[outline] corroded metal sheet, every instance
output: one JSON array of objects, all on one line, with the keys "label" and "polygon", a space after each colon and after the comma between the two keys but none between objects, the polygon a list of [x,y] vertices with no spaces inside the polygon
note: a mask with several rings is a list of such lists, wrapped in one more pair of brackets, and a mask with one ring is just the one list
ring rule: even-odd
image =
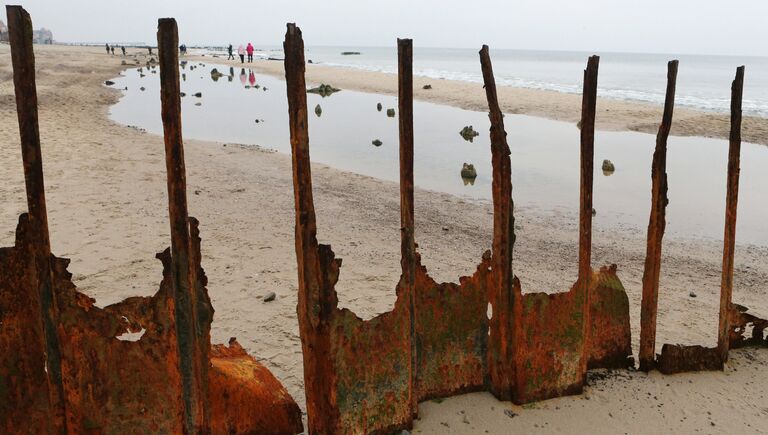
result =
[{"label": "corroded metal sheet", "polygon": [[671,129],[678,67],[678,60],[668,62],[667,84],[663,116],[657,135],[656,143],[652,163],[652,191],[651,207],[647,235],[647,245],[642,284],[643,284],[641,307],[641,324],[639,358],[640,370],[648,371],[654,366],[659,283],[663,237],[666,225],[666,209],[668,202],[667,190],[668,186],[666,169],[667,151],[667,140]]},{"label": "corroded metal sheet", "polygon": [[[153,297],[134,297],[103,308],[96,307],[93,299],[77,291],[67,270],[69,260],[52,256],[53,281],[58,308],[56,313],[57,337],[62,353],[62,375],[68,433],[179,433],[184,431],[184,413],[181,377],[172,311],[173,305],[170,248],[156,256],[163,262],[163,279],[158,292]],[[214,346],[209,375],[213,388],[208,396],[218,404],[210,407],[212,433],[299,433],[302,429],[301,414],[298,406],[274,377],[234,342],[228,347]],[[0,356],[3,386],[0,390],[0,419],[3,423],[3,433],[56,433],[51,428],[42,342],[38,339],[21,340],[21,331],[34,331],[36,305],[30,311],[28,303],[17,304],[12,295],[21,295],[28,280],[15,281],[16,275],[2,273],[0,281],[0,342],[4,349],[18,349],[18,352],[3,352]],[[0,249],[0,270],[26,270],[35,267],[25,254],[29,248],[30,240],[26,215],[21,215],[16,247]],[[206,277],[199,263],[199,255],[194,255],[201,297],[198,311],[213,314],[205,289]],[[197,223],[193,218],[190,222],[191,252],[200,253]],[[231,432],[232,427],[244,430]],[[29,295],[38,291],[30,288]]]},{"label": "corroded metal sheet", "polygon": [[[101,309],[93,299],[77,290],[67,269],[69,261],[50,254],[38,126],[30,18],[22,8],[9,5],[8,10],[22,148],[29,212],[20,216],[15,247],[0,249],[0,426],[2,433],[297,433],[302,431],[301,411],[277,380],[234,342],[229,348],[217,347],[211,359],[210,329],[213,313],[206,287],[208,281],[202,268],[198,221],[188,216],[179,107],[166,92],[171,81],[178,90],[178,74],[161,74],[168,177],[172,246],[156,256],[163,262],[163,277],[159,290],[153,297],[133,297]],[[176,49],[176,24],[171,18],[160,20],[161,71],[177,68]],[[236,403],[211,409],[211,398],[219,405],[233,399]],[[214,385],[215,398],[208,392],[209,383]]]},{"label": "corroded metal sheet", "polygon": [[625,290],[616,273],[616,264],[602,268],[593,275],[590,296],[590,322],[587,346],[587,369],[608,368],[615,369],[633,367],[634,363],[631,341],[631,335],[629,299]]},{"label": "corroded metal sheet", "polygon": [[460,278],[459,283],[437,283],[428,275],[425,267],[420,264],[420,258],[417,253],[414,324],[414,349],[418,359],[415,367],[416,377],[414,386],[415,394],[419,401],[485,389],[488,374],[487,355],[489,328],[487,296],[492,279],[490,253],[487,253],[473,275]]},{"label": "corroded metal sheet", "polygon": [[516,301],[521,307],[521,315],[515,317],[515,334],[519,338],[514,362],[516,375],[513,399],[514,403],[525,403],[570,394],[579,394],[582,390],[585,374],[580,367],[585,338],[583,333],[585,320],[583,314],[586,303],[585,296],[578,281],[569,292],[552,294],[540,293],[521,294],[520,283],[516,279],[515,284]]},{"label": "corroded metal sheet", "polygon": [[291,137],[296,218],[296,249],[299,277],[299,320],[304,356],[309,433],[384,433],[411,427],[419,400],[487,389],[500,398],[523,402],[581,392],[588,367],[624,367],[631,363],[628,299],[613,266],[594,273],[590,267],[592,171],[595,107],[597,84],[597,57],[591,58],[585,76],[585,113],[582,130],[582,209],[580,225],[580,278],[569,293],[522,295],[519,282],[512,272],[512,250],[514,242],[510,153],[498,104],[487,46],[480,53],[490,110],[494,213],[494,239],[492,253],[487,251],[473,276],[460,278],[460,283],[437,283],[430,278],[417,253],[414,234],[411,40],[398,40],[400,135],[401,276],[394,309],[366,322],[347,310],[339,310],[335,288],[341,264],[328,246],[318,244],[311,175],[302,31],[289,23],[284,48]]},{"label": "corroded metal sheet", "polygon": [[[665,344],[655,362],[660,372],[667,374],[691,371],[714,370],[722,370],[728,358],[728,351],[732,348],[749,344],[762,345],[768,340],[763,337],[763,331],[768,323],[764,320],[746,313],[746,308],[732,303],[738,195],[739,187],[742,112],[742,102],[745,68],[742,66],[737,68],[736,75],[731,88],[731,119],[729,143],[724,238],[717,347],[706,347],[698,345],[679,345]],[[641,368],[648,368],[649,351],[655,343],[651,340],[656,338],[649,335],[646,343],[641,342]],[[643,323],[643,328],[655,330],[655,303],[647,308],[644,300],[643,311],[652,314],[653,319]],[[651,284],[658,288],[658,269]],[[660,229],[661,233],[658,237],[658,256],[660,252],[660,242],[663,229],[663,224]],[[648,246],[650,257],[653,240],[649,234]],[[752,337],[746,337],[747,327],[752,327]],[[666,201],[666,190],[659,192]],[[654,174],[660,166],[654,163]],[[654,199],[658,192],[653,191]],[[646,265],[651,261],[647,257]]]},{"label": "corroded metal sheet", "polygon": [[270,371],[251,356],[232,337],[228,345],[212,345],[211,350],[211,366],[209,370],[209,401],[211,420],[211,432],[215,434],[262,434],[266,435],[295,434],[303,431],[301,410],[282,384],[274,376]]},{"label": "corroded metal sheet", "polygon": [[52,411],[49,401],[49,386],[47,380],[45,350],[45,337],[43,332],[35,265],[32,260],[30,226],[27,213],[18,218],[15,247],[0,248],[0,432],[10,434],[19,431],[22,426],[31,433],[53,433]]}]

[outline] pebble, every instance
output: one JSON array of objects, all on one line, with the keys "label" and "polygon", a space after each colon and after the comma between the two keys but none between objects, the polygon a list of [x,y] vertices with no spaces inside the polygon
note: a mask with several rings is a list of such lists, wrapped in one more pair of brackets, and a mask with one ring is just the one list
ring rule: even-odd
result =
[{"label": "pebble", "polygon": [[269,292],[264,296],[263,301],[266,302],[264,303],[273,301],[276,299],[276,295],[275,292]]}]

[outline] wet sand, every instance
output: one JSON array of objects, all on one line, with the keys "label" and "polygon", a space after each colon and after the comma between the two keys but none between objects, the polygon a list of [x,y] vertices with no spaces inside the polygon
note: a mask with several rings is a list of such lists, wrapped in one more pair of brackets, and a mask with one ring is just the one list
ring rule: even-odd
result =
[{"label": "wet sand", "polygon": [[[169,244],[163,138],[110,122],[107,111],[121,93],[102,84],[119,73],[121,57],[106,56],[100,48],[36,47],[43,154],[53,252],[70,259],[75,284],[103,306],[129,296],[154,294],[161,278],[161,265],[153,256]],[[203,265],[209,278],[209,290],[215,309],[212,337],[216,343],[233,336],[275,373],[302,406],[304,402],[301,350],[296,317],[297,278],[293,234],[293,199],[290,156],[246,146],[189,140],[185,144],[190,214],[201,221]],[[768,431],[768,386],[764,374],[768,366],[768,350],[746,349],[733,352],[725,371],[671,376],[620,371],[595,378],[584,395],[517,407],[481,393],[422,403],[414,433],[508,433],[513,430],[549,433],[641,433],[696,432],[757,433]],[[320,242],[330,243],[344,262],[338,287],[340,303],[367,319],[392,308],[399,271],[399,201],[397,184],[314,165],[313,173]],[[716,337],[721,255],[721,243],[667,238],[664,248],[658,330],[659,349],[662,342],[713,345]],[[425,264],[437,281],[454,280],[473,271],[483,251],[490,248],[492,219],[490,203],[416,189],[416,235]],[[514,268],[526,291],[566,291],[576,276],[577,223],[559,215],[542,216],[518,203],[517,238]],[[11,246],[18,215],[26,208],[8,45],[0,45],[0,204],[0,246]],[[597,226],[594,230],[594,266],[615,262],[630,299],[635,351],[639,334],[640,288],[645,250],[645,233]],[[760,316],[767,316],[768,247],[737,246],[734,301],[750,307]],[[320,82],[319,68],[309,68],[311,80]],[[261,297],[275,291],[278,299],[264,304]],[[334,85],[350,79],[337,76]],[[283,67],[276,61],[269,68]]]}]

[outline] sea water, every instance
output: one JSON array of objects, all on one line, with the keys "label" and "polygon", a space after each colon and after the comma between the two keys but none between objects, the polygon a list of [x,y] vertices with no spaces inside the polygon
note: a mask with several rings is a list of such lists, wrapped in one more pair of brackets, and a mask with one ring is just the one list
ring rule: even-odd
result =
[{"label": "sea water", "polygon": [[[193,62],[180,69],[185,78],[181,83],[184,138],[257,145],[290,154],[286,88],[283,80],[246,69]],[[328,97],[308,93],[310,153],[313,161],[340,169],[391,181],[398,181],[398,120],[385,114],[388,108],[398,109],[396,97],[343,90]],[[415,181],[417,187],[484,201],[491,198],[491,158],[488,132],[490,124],[486,113],[417,101],[414,105]],[[541,213],[559,213],[577,220],[579,200],[579,131],[574,124],[520,115],[505,115],[505,125],[511,150],[513,193],[516,207]],[[669,191],[668,236],[673,237],[723,239],[728,141],[693,137],[670,137],[668,156]],[[594,188],[595,226],[644,233],[648,223],[651,185],[650,170],[656,136],[642,133],[597,131],[596,135]],[[768,211],[765,199],[768,189],[768,146],[743,143],[737,235],[738,243],[768,245],[768,234],[764,224]],[[118,122],[143,128],[152,133],[162,134],[158,75],[144,67],[143,76],[133,67],[114,80],[117,89],[127,88],[119,102],[111,108],[111,118]],[[459,175],[464,162],[474,164],[478,177],[471,183]],[[471,142],[465,140],[458,132],[470,124],[480,134]],[[609,159],[617,166],[614,173],[606,175],[600,170],[602,159]],[[225,75],[214,82],[210,73],[213,67]],[[317,104],[321,109],[320,116],[314,112]]]}]

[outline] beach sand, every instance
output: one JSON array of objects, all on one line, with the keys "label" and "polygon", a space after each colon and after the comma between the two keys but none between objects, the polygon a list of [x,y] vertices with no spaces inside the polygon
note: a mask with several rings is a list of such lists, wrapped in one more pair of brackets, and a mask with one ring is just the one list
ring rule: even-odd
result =
[{"label": "beach sand", "polygon": [[[121,72],[120,56],[108,56],[99,48],[37,46],[38,88],[46,190],[53,252],[70,259],[75,284],[103,306],[133,295],[150,295],[157,290],[162,268],[153,255],[169,245],[163,138],[108,120],[109,106],[117,101],[121,93],[102,84]],[[203,260],[215,313],[212,329],[213,342],[225,342],[231,335],[274,372],[303,408],[304,402],[301,349],[296,314],[297,277],[293,233],[294,219],[290,156],[247,146],[187,140],[185,146],[190,214],[200,220]],[[423,403],[413,433],[509,433],[513,431],[552,433],[646,433],[695,432],[758,433],[768,431],[768,350],[745,349],[732,352],[725,371],[668,376],[622,371],[595,375],[584,395],[560,398],[522,407],[499,401],[484,392]],[[340,304],[367,319],[392,308],[399,271],[399,209],[398,185],[317,165],[313,169],[319,241],[331,245],[344,262],[338,287]],[[668,238],[664,241],[657,349],[665,342],[713,345],[716,339],[722,245],[718,242]],[[459,275],[472,273],[491,241],[492,217],[490,204],[416,189],[416,237],[426,266],[438,281],[456,281]],[[526,291],[567,291],[577,276],[577,222],[565,215],[541,215],[518,203],[514,270]],[[0,45],[0,246],[11,246],[18,217],[26,208],[8,45]],[[645,231],[600,227],[599,214],[594,231],[593,265],[615,263],[630,298],[634,347],[637,351],[642,270],[645,254]],[[766,247],[737,246],[734,301],[752,308],[758,316],[768,316]],[[326,81],[338,86],[393,93],[394,76],[349,71],[334,76],[329,69],[310,67],[308,77],[313,82]],[[415,91],[418,98],[464,106],[471,98],[462,89],[479,86],[453,83],[455,94],[433,80],[433,91]],[[615,103],[635,112],[650,125],[659,109]],[[505,111],[519,111],[528,106],[508,103],[519,90],[503,88]],[[255,67],[280,75],[281,62],[261,62]],[[546,115],[540,111],[561,103],[542,103],[527,114]],[[265,303],[260,299],[269,292],[277,293],[276,301]],[[572,121],[571,108],[554,117]],[[485,111],[479,96],[472,107]],[[578,96],[557,96],[566,102]]]}]

